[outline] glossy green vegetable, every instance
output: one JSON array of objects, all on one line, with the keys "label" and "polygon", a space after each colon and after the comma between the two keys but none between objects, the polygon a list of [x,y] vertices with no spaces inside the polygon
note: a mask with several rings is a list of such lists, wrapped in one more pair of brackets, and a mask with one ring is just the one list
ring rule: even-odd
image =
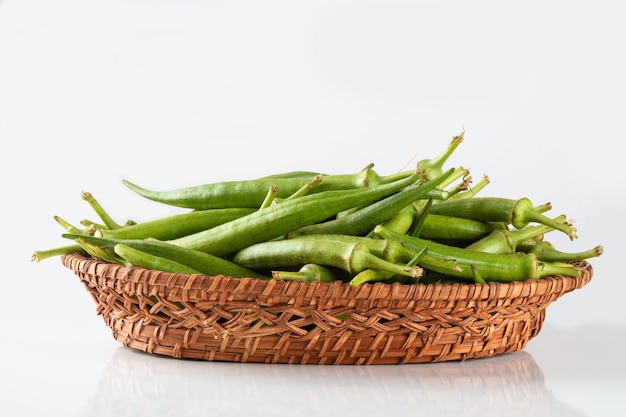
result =
[{"label": "glossy green vegetable", "polygon": [[292,237],[309,234],[335,234],[362,235],[367,233],[373,229],[377,224],[387,221],[415,201],[427,197],[428,193],[433,190],[443,181],[452,174],[453,170],[449,171],[434,179],[418,185],[414,185],[393,194],[381,200],[368,205],[356,211],[326,222],[311,224],[296,230],[290,233],[288,237]]},{"label": "glossy green vegetable", "polygon": [[[571,264],[560,263],[540,262],[534,254],[497,254],[487,253],[449,246],[419,238],[393,232],[381,226],[377,226],[376,232],[383,237],[396,239],[411,250],[417,251],[428,248],[428,255],[423,257],[420,264],[424,267],[434,271],[461,278],[475,280],[477,270],[483,280],[504,281],[510,281],[532,279],[536,279],[549,276],[560,275],[579,277],[582,273],[581,269]],[[438,265],[428,263],[431,258],[448,259],[454,259],[458,266],[458,270],[441,269]]]},{"label": "glossy green vegetable", "polygon": [[315,239],[290,239],[284,240],[271,241],[255,244],[239,251],[233,257],[233,262],[251,269],[260,269],[290,267],[299,267],[310,263],[342,269],[352,274],[356,274],[366,269],[374,269],[414,278],[421,276],[422,270],[417,267],[409,267],[384,260],[372,254],[364,243],[357,242],[351,243],[335,240]]},{"label": "glossy green vegetable", "polygon": [[139,239],[152,238],[160,240],[170,240],[178,238],[202,231],[236,219],[252,213],[257,210],[250,208],[226,208],[224,209],[218,209],[195,211],[177,214],[114,229],[98,229],[96,233],[101,236],[119,239]]},{"label": "glossy green vegetable", "polygon": [[273,205],[240,218],[213,228],[170,241],[174,244],[219,256],[228,255],[253,244],[274,239],[305,226],[322,221],[339,212],[355,206],[378,200],[405,188],[419,179],[420,174],[415,174],[410,177],[398,180],[389,184],[351,190],[319,192]]},{"label": "glossy green vegetable", "polygon": [[[264,279],[269,277],[255,271],[250,270],[228,260],[209,254],[174,245],[153,239],[117,239],[67,234],[62,236],[69,239],[74,239],[82,244],[87,243],[92,247],[97,247],[101,250],[107,251],[103,254],[110,256],[114,253],[115,245],[122,244],[149,255],[174,261],[194,270],[202,273],[206,275],[226,275],[239,278],[250,277]],[[102,255],[94,254],[93,256],[97,259],[116,262],[116,259],[111,260]]]},{"label": "glossy green vegetable", "polygon": [[[217,208],[242,207],[259,208],[264,201],[268,190],[273,186],[277,187],[276,198],[286,198],[302,188],[313,177],[303,178],[296,176],[266,177],[252,180],[230,181],[207,184],[166,191],[154,191],[139,186],[127,180],[122,181],[128,188],[145,198],[158,202],[179,207],[201,210]],[[386,176],[380,176],[369,166],[359,172],[354,174],[331,175],[323,176],[320,184],[315,187],[315,192],[334,190],[348,190],[358,188],[371,187],[396,181],[413,175],[415,172],[403,172]]]},{"label": "glossy green vegetable", "polygon": [[568,235],[571,240],[575,239],[577,230],[571,225],[567,223],[561,223],[550,218],[541,213],[536,209],[528,198],[522,198],[517,200],[495,197],[478,197],[466,199],[454,199],[441,202],[432,206],[429,213],[461,217],[482,221],[493,222],[502,222],[509,224],[518,229],[528,226],[530,222],[535,222],[550,226]]},{"label": "glossy green vegetable", "polygon": [[544,238],[548,232],[559,231],[575,240],[577,231],[564,215],[554,218],[544,214],[553,208],[550,203],[534,206],[527,197],[516,200],[494,196],[478,197],[490,182],[486,175],[475,185],[468,169],[460,167],[446,169],[445,165],[465,137],[462,133],[454,138],[438,157],[421,159],[414,170],[404,170],[388,175],[379,175],[370,164],[357,173],[333,175],[308,170],[284,172],[257,178],[205,184],[166,191],[149,190],[127,181],[122,182],[137,194],[160,204],[185,208],[190,211],[139,223],[131,220],[116,222],[89,192],[81,195],[99,217],[93,221],[86,218],[77,226],[58,216],[53,217],[65,232],[62,237],[72,240],[71,244],[34,252],[32,259],[36,261],[74,252],[105,262],[185,274],[224,275],[235,277],[328,283],[337,280],[356,286],[379,282],[401,284],[470,282],[479,284],[541,278],[557,275],[579,277],[584,273],[582,260],[603,254],[602,245],[580,252],[557,249]]}]

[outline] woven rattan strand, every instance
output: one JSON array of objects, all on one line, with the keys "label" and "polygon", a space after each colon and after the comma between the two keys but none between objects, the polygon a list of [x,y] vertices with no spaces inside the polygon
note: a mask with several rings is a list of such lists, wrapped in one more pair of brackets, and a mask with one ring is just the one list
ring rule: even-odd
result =
[{"label": "woven rattan strand", "polygon": [[75,272],[96,303],[96,313],[101,315],[117,341],[128,347],[154,354],[180,358],[216,361],[306,364],[392,364],[455,361],[492,356],[523,349],[540,331],[548,305],[563,295],[586,285],[592,278],[593,268],[585,261],[585,274],[580,278],[554,277],[508,283],[468,284],[364,284],[356,287],[340,282],[329,283],[268,280],[214,276],[175,274],[105,263],[78,254],[62,255],[63,265]]}]

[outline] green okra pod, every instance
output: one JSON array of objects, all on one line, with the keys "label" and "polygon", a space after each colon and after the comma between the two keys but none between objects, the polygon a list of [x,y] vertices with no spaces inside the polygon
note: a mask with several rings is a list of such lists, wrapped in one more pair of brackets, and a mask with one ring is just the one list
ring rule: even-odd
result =
[{"label": "green okra pod", "polygon": [[388,184],[351,190],[338,190],[321,192],[307,195],[294,199],[275,204],[242,217],[207,230],[172,240],[170,243],[219,256],[228,255],[253,244],[278,238],[302,227],[325,220],[339,212],[358,205],[379,200],[408,186],[419,179],[420,174],[415,174],[411,176]]},{"label": "green okra pod", "polygon": [[[533,239],[543,235],[553,230],[552,226],[541,225],[529,226],[521,229],[511,230],[507,228],[496,228],[488,235],[476,241],[465,247],[467,249],[484,252],[505,254],[503,253],[516,253],[518,244],[528,239]],[[567,218],[563,215],[552,220],[560,222],[564,222]]]},{"label": "green okra pod", "polygon": [[171,240],[202,231],[247,215],[255,211],[255,209],[249,208],[226,208],[222,209],[199,210],[176,214],[111,230],[107,229],[99,229],[96,234],[99,236],[118,239],[139,239],[152,238],[160,240]]},{"label": "green okra pod", "polygon": [[[278,188],[275,198],[286,198],[305,187],[311,177],[304,178],[290,176],[286,177],[265,177],[251,180],[229,181],[206,184],[165,191],[149,190],[123,179],[123,184],[142,197],[161,203],[179,207],[201,210],[220,208],[240,207],[257,208],[261,206],[267,195],[267,191],[274,185]],[[310,192],[320,192],[332,190],[345,190],[369,187],[388,183],[411,176],[415,173],[408,171],[381,177],[369,166],[356,174],[342,174],[322,176],[321,182]]]},{"label": "green okra pod", "polygon": [[356,274],[366,269],[375,269],[389,272],[395,274],[416,278],[421,276],[422,270],[417,267],[407,267],[403,265],[387,261],[372,254],[364,243],[357,242],[342,242],[337,240],[288,239],[284,240],[267,241],[250,246],[237,252],[232,259],[235,263],[251,269],[274,269],[288,267],[296,267],[310,263],[342,269],[351,274]]},{"label": "green okra pod", "polygon": [[497,197],[476,197],[465,199],[453,199],[439,202],[430,208],[430,213],[469,218],[476,220],[490,222],[503,222],[509,224],[518,229],[522,229],[532,222],[535,222],[550,226],[568,235],[571,240],[575,239],[577,230],[571,224],[555,221],[541,213],[536,209],[528,198],[522,198],[517,200]]},{"label": "green okra pod", "polygon": [[602,245],[598,245],[590,249],[577,252],[566,252],[555,248],[553,244],[547,241],[534,242],[526,241],[517,245],[517,250],[527,253],[534,253],[540,261],[557,262],[568,262],[585,260],[591,258],[597,257],[603,254],[604,249]]},{"label": "green okra pod", "polygon": [[156,256],[131,247],[121,243],[114,246],[114,250],[117,255],[124,259],[130,264],[137,267],[171,273],[196,274],[201,274],[201,273],[185,265],[173,260]]},{"label": "green okra pod", "polygon": [[320,223],[311,224],[291,232],[288,237],[292,237],[310,234],[335,234],[362,235],[371,231],[376,225],[386,221],[394,216],[415,201],[424,198],[442,182],[454,172],[453,168],[438,177],[418,185],[414,185],[391,195],[381,200],[368,205],[361,209],[349,214],[344,215],[335,219]]},{"label": "green okra pod", "polygon": [[103,238],[92,236],[83,236],[68,234],[62,236],[71,239],[80,239],[81,242],[87,242],[93,247],[97,246],[107,250],[109,254],[114,251],[116,245],[121,244],[156,257],[175,261],[203,274],[211,276],[222,275],[240,278],[249,277],[263,279],[269,278],[262,274],[243,267],[228,260],[213,255],[174,245],[153,239],[121,239]]},{"label": "green okra pod", "polygon": [[279,280],[304,281],[305,282],[326,282],[341,281],[347,278],[346,271],[341,270],[334,268],[316,264],[310,263],[304,265],[297,271],[272,271],[272,278]]},{"label": "green okra pod", "polygon": [[426,239],[438,241],[440,240],[449,241],[453,240],[464,241],[475,241],[482,238],[490,233],[495,229],[499,227],[505,227],[497,224],[465,218],[428,213],[425,217],[418,236]]},{"label": "green okra pod", "polygon": [[[580,277],[583,271],[579,267],[569,264],[538,261],[535,254],[493,254],[459,248],[442,244],[424,239],[393,232],[379,225],[375,229],[382,237],[395,239],[411,249],[417,251],[427,248],[428,252],[420,261],[419,265],[427,269],[449,275],[454,277],[475,280],[478,272],[480,277],[487,281],[502,281],[506,282],[518,280],[535,279],[551,276],[560,275],[576,277]],[[435,259],[444,260],[454,260],[458,265],[458,270],[443,269],[438,265],[430,261]]]},{"label": "green okra pod", "polygon": [[[422,277],[414,277],[410,278],[405,276],[398,276],[392,272],[375,269],[366,269],[353,276],[349,283],[352,286],[357,286],[367,282],[386,282],[417,283]],[[427,248],[415,254],[406,264],[406,267],[412,267],[416,266],[421,258],[427,253]]]}]

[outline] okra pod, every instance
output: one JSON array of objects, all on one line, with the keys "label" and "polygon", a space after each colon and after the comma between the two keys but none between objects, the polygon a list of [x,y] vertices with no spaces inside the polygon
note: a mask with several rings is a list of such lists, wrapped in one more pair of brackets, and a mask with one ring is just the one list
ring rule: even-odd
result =
[{"label": "okra pod", "polygon": [[[502,281],[506,282],[518,280],[535,279],[551,276],[560,275],[578,277],[582,275],[582,270],[574,265],[561,263],[539,262],[535,254],[497,254],[487,253],[454,247],[423,239],[393,232],[379,225],[374,230],[384,238],[391,238],[395,239],[412,250],[428,249],[428,253],[420,262],[420,266],[438,272],[456,277],[474,280],[477,271],[484,280],[491,281]],[[457,271],[443,270],[437,265],[429,262],[433,258],[444,259],[448,260],[453,259],[459,267]]]},{"label": "okra pod", "polygon": [[106,249],[111,253],[117,244],[122,244],[142,252],[150,255],[175,261],[203,274],[211,276],[220,275],[224,275],[239,278],[250,277],[254,278],[267,279],[268,277],[262,274],[243,267],[223,258],[217,257],[213,255],[174,245],[153,239],[121,239],[103,238],[92,236],[78,236],[70,234],[64,234],[65,238],[73,239],[78,238],[94,246],[98,246]]},{"label": "okra pod", "polygon": [[[518,244],[528,239],[532,239],[554,230],[552,227],[541,224],[542,225],[528,226],[522,229],[510,230],[507,228],[496,228],[488,235],[476,241],[465,247],[467,249],[498,254],[513,253],[517,251]],[[567,218],[563,215],[552,220],[563,222]]]},{"label": "okra pod", "polygon": [[426,239],[438,241],[475,241],[484,237],[500,226],[498,224],[475,220],[466,218],[428,213],[425,217],[418,236]]},{"label": "okra pod", "polygon": [[152,238],[160,240],[171,240],[202,231],[247,215],[255,211],[255,209],[249,208],[227,208],[223,209],[217,209],[193,211],[177,214],[114,229],[99,229],[95,234],[99,236],[118,239],[139,239]]},{"label": "okra pod", "polygon": [[[274,185],[279,188],[275,198],[286,198],[302,188],[312,178],[288,177],[265,177],[252,180],[229,181],[206,184],[165,191],[154,191],[139,186],[127,180],[121,182],[136,193],[143,197],[157,202],[174,206],[199,210],[218,208],[243,207],[259,208],[267,195],[267,190]],[[415,173],[408,171],[381,177],[369,166],[359,172],[354,174],[323,175],[321,183],[317,185],[313,191],[318,192],[333,190],[345,190],[369,187],[392,182],[411,176]]]},{"label": "okra pod", "polygon": [[421,268],[409,267],[384,260],[372,254],[364,244],[359,242],[349,243],[333,240],[291,239],[270,241],[253,245],[239,251],[233,256],[233,262],[251,269],[273,269],[287,267],[296,267],[311,263],[342,269],[351,274],[356,274],[366,269],[376,269],[396,274],[415,278],[421,276]]},{"label": "okra pod", "polygon": [[321,265],[309,263],[304,265],[297,271],[272,271],[272,278],[279,280],[303,281],[306,282],[331,282],[345,279],[346,275],[345,271]]},{"label": "okra pod", "polygon": [[579,261],[600,256],[603,253],[604,249],[602,245],[598,245],[588,250],[577,252],[567,252],[559,250],[551,243],[547,241],[534,242],[526,241],[517,245],[517,250],[527,253],[534,253],[540,261],[557,262],[566,262]]},{"label": "okra pod", "polygon": [[115,253],[129,263],[137,267],[171,273],[196,274],[201,274],[200,272],[178,262],[173,260],[152,255],[121,243],[114,246]]},{"label": "okra pod", "polygon": [[376,225],[388,220],[392,217],[415,201],[426,197],[429,192],[434,189],[443,181],[453,173],[454,169],[451,169],[438,177],[418,185],[414,185],[354,212],[325,222],[308,225],[290,233],[289,237],[299,236],[309,234],[335,234],[362,235],[371,231]]},{"label": "okra pod", "polygon": [[228,255],[253,244],[278,238],[302,227],[325,220],[339,212],[358,205],[379,200],[404,188],[418,180],[420,174],[415,174],[411,176],[388,184],[351,190],[340,190],[320,192],[304,196],[267,207],[242,217],[207,230],[169,241],[171,243],[219,256]]},{"label": "okra pod", "polygon": [[474,198],[445,200],[431,206],[430,213],[469,218],[471,219],[490,222],[503,222],[509,224],[518,229],[522,229],[532,222],[536,222],[549,226],[566,234],[572,240],[576,238],[576,229],[571,225],[567,223],[560,223],[551,219],[538,211],[528,198],[522,198],[517,200],[497,197],[476,197]]}]

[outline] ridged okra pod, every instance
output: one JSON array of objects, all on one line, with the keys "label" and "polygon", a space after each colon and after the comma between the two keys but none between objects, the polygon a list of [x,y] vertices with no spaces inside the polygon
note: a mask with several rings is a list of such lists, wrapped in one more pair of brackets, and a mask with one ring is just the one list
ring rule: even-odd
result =
[{"label": "ridged okra pod", "polygon": [[536,255],[539,260],[551,262],[567,262],[578,261],[601,256],[604,250],[603,245],[598,245],[590,249],[577,252],[566,252],[555,248],[553,244],[547,241],[534,242],[532,241],[526,241],[517,245],[517,250],[527,253],[532,253]]},{"label": "ridged okra pod", "polygon": [[279,280],[299,281],[308,282],[329,282],[340,281],[346,279],[347,275],[346,271],[318,264],[309,263],[304,265],[297,271],[280,271],[276,270],[272,271],[272,278]]},{"label": "ridged okra pod", "polygon": [[[427,248],[429,253],[421,259],[419,265],[430,270],[463,279],[475,280],[477,272],[485,281],[502,281],[506,282],[518,280],[535,279],[551,276],[560,275],[578,277],[582,275],[582,270],[570,264],[560,263],[540,262],[535,254],[499,254],[485,253],[446,245],[423,239],[393,232],[381,226],[377,226],[375,231],[383,237],[396,239],[411,250],[417,251]],[[459,265],[457,270],[442,269],[434,263],[429,263],[432,258],[443,260],[453,260]]]},{"label": "ridged okra pod", "polygon": [[310,234],[335,234],[362,235],[368,233],[377,225],[388,220],[415,201],[426,197],[430,191],[434,190],[439,184],[452,174],[455,169],[451,169],[438,177],[418,185],[414,185],[381,200],[373,203],[352,213],[321,223],[312,224],[296,230],[290,233],[288,237],[292,237]]},{"label": "ridged okra pod", "polygon": [[518,229],[522,229],[532,222],[536,222],[549,226],[566,234],[572,240],[577,237],[575,228],[571,225],[567,223],[557,222],[541,213],[536,209],[528,198],[522,198],[517,200],[497,197],[477,197],[466,199],[453,199],[439,202],[432,205],[429,213],[469,218],[471,219],[490,222],[503,222],[509,224]]},{"label": "ridged okra pod", "polygon": [[[174,206],[199,210],[218,208],[240,207],[259,208],[267,195],[267,191],[273,186],[277,187],[276,198],[286,198],[303,187],[315,175],[311,177],[289,176],[272,176],[248,180],[218,182],[164,191],[150,190],[135,184],[127,180],[122,180],[123,184],[139,195],[153,201]],[[369,165],[358,173],[352,174],[322,175],[322,181],[311,192],[320,192],[332,190],[345,190],[359,188],[371,187],[392,182],[412,175],[416,172],[407,171],[386,176],[379,176]]]},{"label": "ridged okra pod", "polygon": [[253,244],[274,239],[287,234],[299,228],[325,220],[341,211],[370,202],[376,201],[405,188],[419,179],[420,174],[415,174],[411,176],[388,184],[351,190],[339,190],[320,192],[275,204],[242,217],[207,230],[170,241],[171,243],[219,256],[228,255]]},{"label": "ridged okra pod", "polygon": [[454,240],[463,241],[475,241],[482,238],[491,232],[499,226],[493,223],[465,218],[427,213],[418,236],[425,239],[450,241]]},{"label": "ridged okra pod", "polygon": [[[529,239],[534,239],[553,230],[552,226],[541,225],[529,226],[521,229],[513,230],[506,228],[497,228],[488,235],[476,241],[465,247],[467,249],[484,252],[505,254],[503,253],[516,253],[518,244]],[[554,219],[556,221],[566,221],[565,216],[560,216]]]},{"label": "ridged okra pod", "polygon": [[111,230],[107,229],[98,229],[97,235],[104,237],[119,239],[139,239],[152,238],[160,240],[171,240],[205,230],[247,215],[255,211],[255,209],[249,208],[226,208],[224,209],[217,209],[194,211],[172,215]]},{"label": "ridged okra pod", "polygon": [[168,259],[183,265],[205,275],[225,275],[239,278],[250,277],[264,279],[270,278],[269,277],[236,264],[228,260],[209,254],[178,246],[152,239],[121,239],[103,238],[92,236],[81,236],[69,234],[65,234],[64,237],[71,239],[79,239],[88,243],[93,246],[97,246],[108,250],[110,254],[119,243],[136,250],[156,257]]},{"label": "ridged okra pod", "polygon": [[196,274],[200,274],[202,273],[174,260],[153,255],[131,247],[121,243],[114,246],[114,250],[116,254],[134,266],[147,269],[161,271],[171,273]]},{"label": "ridged okra pod", "polygon": [[414,278],[421,276],[421,268],[409,267],[384,260],[372,254],[364,243],[357,242],[344,242],[336,240],[287,239],[259,243],[245,248],[236,253],[232,258],[233,262],[251,269],[275,269],[287,267],[297,267],[311,263],[341,269],[351,274],[356,274],[366,269],[374,269]]}]

